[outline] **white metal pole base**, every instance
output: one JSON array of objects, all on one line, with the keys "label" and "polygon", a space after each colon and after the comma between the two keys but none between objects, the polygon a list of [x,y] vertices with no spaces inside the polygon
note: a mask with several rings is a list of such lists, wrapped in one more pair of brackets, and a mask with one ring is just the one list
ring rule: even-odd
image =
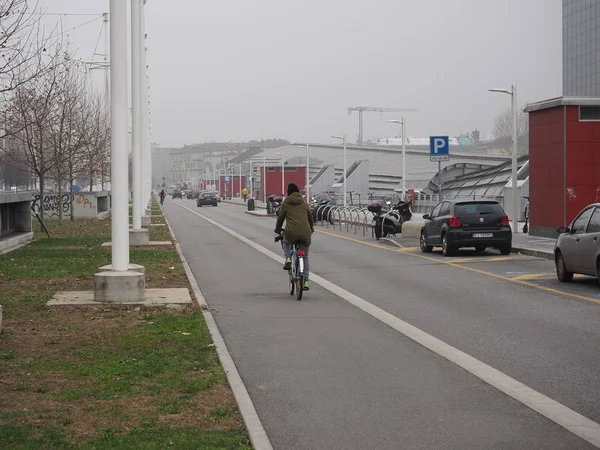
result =
[{"label": "white metal pole base", "polygon": [[[130,263],[128,266],[128,271],[137,272],[144,274],[145,274],[145,267],[140,265]],[[112,265],[107,265],[99,268],[98,270],[99,274],[101,272],[111,272],[112,270]]]},{"label": "white metal pole base", "polygon": [[140,303],[144,301],[145,287],[145,274],[133,271],[107,271],[94,274],[94,301],[101,303],[113,303],[117,304]]}]

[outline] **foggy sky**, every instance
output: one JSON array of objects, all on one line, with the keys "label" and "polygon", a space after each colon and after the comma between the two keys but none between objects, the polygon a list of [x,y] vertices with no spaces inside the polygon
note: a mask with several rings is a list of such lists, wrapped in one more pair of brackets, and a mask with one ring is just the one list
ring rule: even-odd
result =
[{"label": "foggy sky", "polygon": [[[331,135],[346,133],[353,143],[358,134],[358,115],[346,113],[347,106],[369,106],[419,108],[419,112],[404,113],[407,117],[407,136],[454,135],[480,129],[484,138],[491,137],[495,117],[509,108],[510,96],[486,92],[488,88],[518,86],[520,105],[562,95],[562,13],[560,0],[306,0],[231,0],[225,1],[149,0],[146,8],[150,73],[153,141],[168,147],[207,141],[236,141],[277,137],[299,142],[332,143]],[[101,13],[108,11],[108,0],[40,0],[46,12]],[[384,121],[401,117],[400,113],[365,113],[365,139],[396,136],[400,127]],[[99,34],[101,20],[68,33],[82,58],[90,59]],[[73,27],[93,18],[85,16],[65,17],[67,27]],[[43,18],[46,24],[58,19],[54,16]],[[104,52],[102,38],[97,51]]]}]

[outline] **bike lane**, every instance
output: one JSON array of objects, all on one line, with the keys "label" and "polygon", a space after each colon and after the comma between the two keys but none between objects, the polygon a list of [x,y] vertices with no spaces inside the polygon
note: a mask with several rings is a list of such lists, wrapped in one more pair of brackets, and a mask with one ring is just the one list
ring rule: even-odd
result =
[{"label": "bike lane", "polygon": [[215,318],[274,447],[284,449],[340,448],[350,449],[445,448],[590,448],[585,442],[446,360],[429,351],[315,284],[300,303],[287,293],[287,276],[275,262],[188,211],[167,201],[165,210],[179,242],[208,303],[214,310]]}]

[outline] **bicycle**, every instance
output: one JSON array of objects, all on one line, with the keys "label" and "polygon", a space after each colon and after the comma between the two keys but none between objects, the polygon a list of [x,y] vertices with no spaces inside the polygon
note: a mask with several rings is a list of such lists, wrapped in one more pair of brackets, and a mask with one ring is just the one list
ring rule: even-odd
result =
[{"label": "bicycle", "polygon": [[[295,292],[297,300],[301,300],[304,290],[304,283],[305,279],[304,272],[304,262],[305,252],[298,249],[298,242],[291,243],[291,268],[288,272],[289,280],[289,289],[290,295],[294,295]],[[275,243],[280,241],[283,249],[283,230],[279,235],[275,237]]]}]

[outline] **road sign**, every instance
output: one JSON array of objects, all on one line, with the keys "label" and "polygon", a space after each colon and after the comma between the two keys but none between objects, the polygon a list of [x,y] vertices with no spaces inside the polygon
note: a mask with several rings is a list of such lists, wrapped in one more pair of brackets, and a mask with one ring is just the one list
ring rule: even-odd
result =
[{"label": "road sign", "polygon": [[449,152],[449,140],[448,136],[430,136],[430,161],[433,162],[445,161],[449,161],[450,157]]},{"label": "road sign", "polygon": [[225,183],[228,184],[230,183],[230,177],[228,176],[226,177],[225,178]]}]

